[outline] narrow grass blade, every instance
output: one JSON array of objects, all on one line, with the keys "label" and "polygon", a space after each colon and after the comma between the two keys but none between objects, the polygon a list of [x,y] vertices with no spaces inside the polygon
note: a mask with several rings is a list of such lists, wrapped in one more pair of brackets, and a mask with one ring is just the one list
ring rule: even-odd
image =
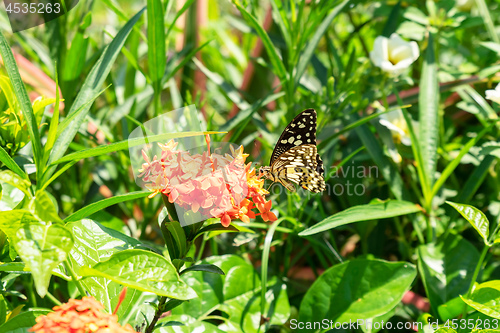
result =
[{"label": "narrow grass blade", "polygon": [[161,0],[147,0],[147,25],[148,47],[148,56],[149,74],[156,93],[159,93],[158,89],[161,89],[161,80],[164,74],[166,65],[166,47],[165,28],[163,6]]},{"label": "narrow grass blade", "polygon": [[234,0],[233,2],[240,12],[247,23],[255,30],[257,34],[261,39],[270,59],[272,65],[274,69],[275,73],[279,78],[282,84],[287,80],[287,76],[285,67],[277,50],[274,45],[273,45],[269,36],[263,27],[259,23],[256,18],[245,9],[238,1]]},{"label": "narrow grass blade", "polygon": [[278,219],[270,226],[267,232],[262,253],[261,278],[261,314],[264,318],[265,314],[266,299],[265,295],[267,291],[268,269],[270,249],[271,247],[273,237],[276,230],[279,225],[285,219]]},{"label": "narrow grass blade", "polygon": [[28,181],[29,181],[29,177],[28,176],[17,164],[9,155],[4,149],[4,148],[0,146],[0,161],[6,165],[9,169],[24,179]]},{"label": "narrow grass blade", "polygon": [[[131,147],[146,144],[147,142],[145,138],[134,138],[136,139],[126,140],[79,151],[74,153],[69,154],[51,163],[53,165],[71,161],[77,161],[83,159],[107,154],[121,150],[129,149],[127,148]],[[163,140],[167,141],[171,139],[184,137],[199,136],[209,134],[215,134],[226,133],[224,132],[185,132],[181,133],[168,133],[149,136],[147,138],[148,142]]]},{"label": "narrow grass blade", "polygon": [[39,191],[44,190],[46,189],[48,185],[49,185],[55,180],[63,173],[71,167],[78,162],[78,160],[74,160],[70,162],[69,162],[52,175],[52,177],[46,181],[45,180],[47,176],[47,174],[44,174],[44,176],[42,180],[42,184],[44,185],[41,185]]},{"label": "narrow grass blade", "polygon": [[316,31],[305,48],[304,52],[301,56],[297,66],[297,71],[294,77],[294,86],[298,86],[300,79],[304,73],[316,49],[318,44],[333,20],[350,2],[350,0],[344,0],[333,9],[325,18],[318,27]]},{"label": "narrow grass blade", "polygon": [[162,86],[164,85],[182,68],[192,59],[195,60],[194,56],[202,49],[212,41],[213,40],[210,40],[191,50],[171,71],[167,66],[167,71],[164,76],[162,80]]},{"label": "narrow grass blade", "polygon": [[473,138],[467,142],[467,144],[463,146],[459,153],[447,166],[443,171],[441,175],[435,183],[432,189],[431,198],[435,196],[441,187],[456,168],[459,164],[464,155],[468,153],[471,148],[487,133],[491,130],[495,123],[492,123],[491,125],[484,129],[478,134]]},{"label": "narrow grass blade", "polygon": [[81,111],[72,121],[66,129],[65,134],[58,137],[51,152],[48,163],[51,164],[62,157],[88,114],[91,105],[86,103],[90,100],[98,93],[111,69],[114,62],[125,42],[131,30],[142,14],[145,9],[143,9],[133,16],[118,33],[111,43],[107,46],[103,53],[87,77],[80,92],[76,98],[68,114],[69,117],[78,110],[81,106],[87,104]]},{"label": "narrow grass blade", "polygon": [[[333,167],[334,171],[338,170],[346,163],[353,158],[353,157],[366,148],[366,147],[363,146],[357,149],[346,157],[338,164]],[[328,172],[325,177],[325,181],[327,181],[332,177],[333,173],[332,172]]]},{"label": "narrow grass blade", "polygon": [[[50,120],[49,130],[47,136],[47,140],[44,147],[44,166],[48,160],[50,152],[55,142],[57,135],[57,130],[59,123],[60,92],[59,89],[57,69],[55,74],[56,82],[56,100],[51,121]],[[57,66],[54,67],[57,68]]]},{"label": "narrow grass blade", "polygon": [[356,132],[362,141],[368,152],[379,169],[385,180],[388,184],[394,196],[399,200],[411,200],[411,196],[407,189],[404,187],[404,183],[397,169],[385,155],[378,141],[374,135],[366,125],[363,125],[356,128]]},{"label": "narrow grass blade", "polygon": [[287,18],[287,14],[286,10],[282,7],[282,2],[278,0],[271,0],[270,3],[272,7],[272,12],[274,20],[277,25],[278,26],[287,46],[290,50],[292,48],[291,33],[292,29]]},{"label": "narrow grass blade", "polygon": [[398,26],[399,22],[398,20],[400,16],[401,6],[401,0],[392,8],[392,9],[384,27],[382,34],[382,36],[388,37],[389,38],[391,34],[395,32]]},{"label": "narrow grass blade", "polygon": [[99,211],[115,204],[126,201],[133,200],[145,197],[151,194],[151,192],[145,191],[138,192],[133,192],[121,195],[118,195],[110,198],[104,199],[86,206],[70,215],[64,219],[64,222],[78,221],[95,213]]},{"label": "narrow grass blade", "polygon": [[422,185],[422,190],[424,197],[430,194],[430,188],[427,187],[428,182],[427,175],[424,169],[424,163],[423,159],[420,145],[414,130],[411,118],[408,113],[406,109],[402,107],[402,101],[397,90],[394,88],[393,92],[396,99],[401,107],[401,110],[406,122],[410,136],[411,142],[411,146],[414,157],[417,163],[417,171],[420,181]]},{"label": "narrow grass blade", "polygon": [[480,14],[482,17],[490,38],[490,39],[496,43],[500,43],[500,40],[496,32],[495,25],[490,14],[490,11],[485,1],[486,0],[475,0],[476,5],[477,4]]},{"label": "narrow grass blade", "polygon": [[231,101],[236,104],[239,109],[242,110],[248,109],[252,106],[242,98],[239,92],[236,88],[226,81],[218,74],[211,71],[207,68],[197,59],[193,57],[193,61],[198,68],[211,80],[222,89],[222,90]]},{"label": "narrow grass blade", "polygon": [[426,182],[424,195],[428,201],[432,199],[428,197],[431,188],[434,182],[438,154],[437,154],[439,127],[439,93],[437,73],[437,65],[435,61],[434,46],[434,39],[431,33],[429,35],[428,46],[423,64],[422,74],[420,83],[419,104],[419,139],[420,151],[422,156],[423,168],[426,178],[421,180]]},{"label": "narrow grass blade", "polygon": [[4,67],[10,79],[15,94],[24,117],[26,121],[32,144],[35,164],[37,166],[37,170],[40,170],[42,158],[42,149],[39,131],[35,116],[33,112],[32,105],[27,93],[25,86],[20,76],[18,67],[15,60],[11,49],[5,37],[1,31],[0,34],[0,53],[4,63]]}]

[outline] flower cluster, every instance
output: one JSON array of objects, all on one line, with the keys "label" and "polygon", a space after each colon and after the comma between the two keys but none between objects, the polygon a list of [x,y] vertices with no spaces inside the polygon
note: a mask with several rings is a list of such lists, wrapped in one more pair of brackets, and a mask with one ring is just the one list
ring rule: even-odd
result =
[{"label": "flower cluster", "polygon": [[[248,154],[244,154],[242,145],[237,149],[231,148],[231,154],[224,154],[210,153],[210,141],[207,134],[206,138],[209,149],[201,154],[192,154],[187,151],[177,150],[177,143],[173,140],[164,145],[158,144],[162,150],[160,158],[154,156],[152,162],[143,150],[143,157],[146,162],[142,166],[139,177],[146,183],[146,188],[154,192],[152,196],[158,193],[166,195],[170,203],[174,203],[186,211],[191,211],[204,219],[212,217],[221,218],[222,225],[226,227],[235,219],[248,222],[257,215],[261,215],[264,221],[276,221],[276,216],[271,211],[271,201],[266,201],[264,196],[269,193],[263,188],[264,180],[257,176],[250,163],[245,165],[245,161]],[[259,213],[253,212],[256,207]]]},{"label": "flower cluster", "polygon": [[36,318],[36,323],[29,332],[44,333],[128,333],[136,333],[128,323],[123,328],[117,321],[117,316],[113,314],[109,314],[102,312],[104,306],[91,297],[84,297],[81,300],[71,299],[68,302],[53,308],[54,312]]}]

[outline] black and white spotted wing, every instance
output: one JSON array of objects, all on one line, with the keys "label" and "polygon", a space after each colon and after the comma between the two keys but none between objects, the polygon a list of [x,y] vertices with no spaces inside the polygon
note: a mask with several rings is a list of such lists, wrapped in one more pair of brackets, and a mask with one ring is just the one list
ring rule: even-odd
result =
[{"label": "black and white spotted wing", "polygon": [[[270,162],[271,166],[276,158],[291,148],[305,144],[311,144],[316,145],[317,112],[313,109],[306,109],[299,114],[290,122],[282,133],[273,151]],[[323,176],[324,173],[324,166],[319,154],[316,154],[316,171]]]},{"label": "black and white spotted wing", "polygon": [[324,170],[323,163],[317,151],[316,144],[316,128],[317,116],[315,110],[311,109],[307,109],[297,115],[285,129],[281,135],[273,151],[269,167],[262,167],[260,171],[266,178],[270,179],[274,182],[279,182],[290,191],[295,191],[294,183],[312,192],[320,192],[324,190],[326,186],[323,178]]},{"label": "black and white spotted wing", "polygon": [[272,164],[277,157],[291,148],[304,144],[312,144],[316,145],[316,131],[317,115],[315,109],[306,109],[295,117],[287,126],[282,133],[273,151],[270,162]]},{"label": "black and white spotted wing", "polygon": [[271,173],[276,174],[276,179],[292,192],[296,189],[288,182],[292,182],[297,184],[303,188],[315,193],[324,191],[326,187],[323,177],[324,176],[317,171],[317,161],[319,157],[317,150],[316,145],[312,144],[299,145],[288,150],[279,156],[271,166]]}]

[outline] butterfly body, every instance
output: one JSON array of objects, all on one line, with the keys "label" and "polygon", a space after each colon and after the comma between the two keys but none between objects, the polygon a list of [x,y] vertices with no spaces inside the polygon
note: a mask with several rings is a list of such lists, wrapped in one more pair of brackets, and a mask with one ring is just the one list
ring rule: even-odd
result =
[{"label": "butterfly body", "polygon": [[294,183],[312,192],[320,192],[325,190],[325,183],[323,177],[324,170],[322,160],[317,152],[316,143],[316,122],[317,116],[315,110],[311,109],[307,109],[295,117],[282,133],[276,145],[271,158],[270,166],[260,168],[260,173],[265,177],[272,181],[281,183],[284,187],[293,192],[295,191]]}]

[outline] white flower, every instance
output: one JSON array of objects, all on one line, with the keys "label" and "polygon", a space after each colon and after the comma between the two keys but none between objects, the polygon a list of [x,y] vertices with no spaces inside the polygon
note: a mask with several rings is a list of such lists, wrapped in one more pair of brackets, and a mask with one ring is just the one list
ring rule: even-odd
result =
[{"label": "white flower", "polygon": [[455,3],[455,7],[461,11],[470,11],[474,5],[475,4],[475,0],[456,0]]},{"label": "white flower", "polygon": [[379,120],[380,124],[388,128],[391,132],[393,136],[394,141],[399,142],[407,146],[411,146],[411,140],[408,127],[405,119],[401,110],[399,109],[381,115]]},{"label": "white flower", "polygon": [[500,82],[496,87],[495,89],[487,90],[485,91],[486,99],[488,99],[500,104]]},{"label": "white flower", "polygon": [[417,43],[413,41],[409,42],[405,41],[398,34],[394,33],[389,37],[378,36],[375,40],[373,49],[370,53],[370,58],[374,65],[381,68],[383,71],[387,72],[393,76],[401,75],[419,56],[419,49]]}]

